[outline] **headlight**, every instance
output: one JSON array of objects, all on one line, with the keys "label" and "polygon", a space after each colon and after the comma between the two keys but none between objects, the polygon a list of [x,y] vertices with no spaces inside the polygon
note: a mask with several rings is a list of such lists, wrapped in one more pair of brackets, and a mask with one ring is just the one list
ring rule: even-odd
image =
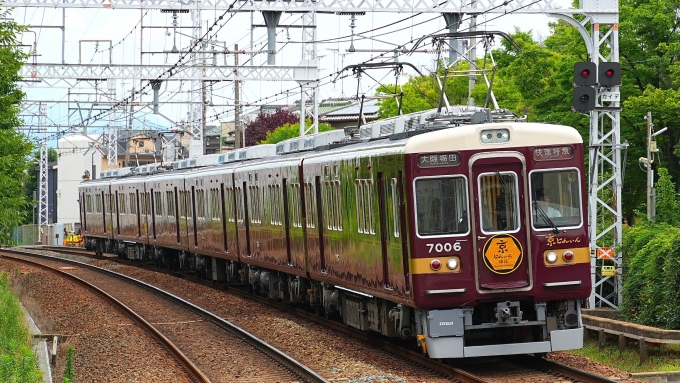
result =
[{"label": "headlight", "polygon": [[452,258],[447,261],[447,267],[451,270],[455,270],[458,266],[459,264],[457,259],[453,258]]},{"label": "headlight", "polygon": [[551,264],[554,264],[557,260],[558,257],[556,253],[554,252],[550,252],[546,254],[546,261]]}]

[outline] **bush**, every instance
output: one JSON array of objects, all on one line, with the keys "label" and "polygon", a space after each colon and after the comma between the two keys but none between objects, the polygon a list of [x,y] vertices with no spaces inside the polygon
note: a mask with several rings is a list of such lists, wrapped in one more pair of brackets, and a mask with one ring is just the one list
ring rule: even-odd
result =
[{"label": "bush", "polygon": [[38,367],[36,355],[32,352],[32,340],[27,328],[23,319],[24,315],[16,298],[9,289],[9,278],[7,273],[3,273],[0,278],[0,381],[8,383],[34,383],[42,382],[42,372]]},{"label": "bush", "polygon": [[[299,122],[291,124],[289,122],[273,131],[267,133],[265,140],[258,143],[263,144],[275,144],[284,140],[300,136],[300,123]],[[329,124],[325,123],[319,123],[318,130],[319,132],[330,131],[335,129]],[[311,120],[307,119],[306,122],[306,126],[311,126]]]},{"label": "bush", "polygon": [[63,380],[61,381],[64,383],[71,383],[75,382],[75,370],[73,365],[74,351],[73,346],[69,346],[67,353],[66,359],[66,363]]}]

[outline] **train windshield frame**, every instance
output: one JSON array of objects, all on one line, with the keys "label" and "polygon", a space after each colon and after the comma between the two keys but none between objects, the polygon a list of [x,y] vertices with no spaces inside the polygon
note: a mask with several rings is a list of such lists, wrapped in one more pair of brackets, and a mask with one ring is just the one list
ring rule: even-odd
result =
[{"label": "train windshield frame", "polygon": [[478,195],[480,218],[480,226],[482,233],[486,234],[509,233],[516,233],[521,229],[520,218],[521,212],[519,202],[519,184],[518,175],[512,171],[496,171],[481,173],[477,177],[479,196]]},{"label": "train windshield frame", "polygon": [[464,236],[468,234],[470,230],[468,208],[469,202],[467,179],[464,175],[450,176],[419,177],[414,180],[413,187],[415,199],[416,220],[416,232],[419,237],[434,238],[432,237]]},{"label": "train windshield frame", "polygon": [[561,229],[582,227],[583,221],[580,169],[576,168],[554,168],[530,171],[531,205],[531,213],[532,227],[536,230],[551,230],[555,227]]}]

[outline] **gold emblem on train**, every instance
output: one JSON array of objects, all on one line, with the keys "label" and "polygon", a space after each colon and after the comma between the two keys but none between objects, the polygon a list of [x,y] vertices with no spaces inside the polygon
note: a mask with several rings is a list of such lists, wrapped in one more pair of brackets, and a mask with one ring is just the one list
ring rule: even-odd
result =
[{"label": "gold emblem on train", "polygon": [[516,270],[522,262],[523,254],[521,245],[517,239],[511,235],[507,234],[500,234],[490,238],[486,243],[483,250],[483,258],[486,265],[491,271],[497,274],[508,274]]}]

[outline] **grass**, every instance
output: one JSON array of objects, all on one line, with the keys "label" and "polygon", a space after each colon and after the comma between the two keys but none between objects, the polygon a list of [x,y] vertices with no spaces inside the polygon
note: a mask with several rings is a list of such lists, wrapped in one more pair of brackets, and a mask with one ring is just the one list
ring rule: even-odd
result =
[{"label": "grass", "polygon": [[32,352],[32,340],[25,322],[23,312],[20,307],[18,299],[13,295],[9,288],[9,275],[3,272],[0,276],[0,381],[8,383],[34,383],[42,382],[42,372],[38,367],[36,355]]},{"label": "grass", "polygon": [[663,345],[662,347],[648,344],[648,359],[644,363],[640,364],[639,348],[639,344],[634,341],[628,340],[626,349],[623,353],[619,352],[618,345],[618,340],[613,339],[609,339],[604,348],[600,350],[595,340],[588,339],[584,344],[583,349],[570,351],[572,354],[583,356],[606,365],[622,370],[633,373],[642,372],[659,372],[680,371],[680,345]]}]

